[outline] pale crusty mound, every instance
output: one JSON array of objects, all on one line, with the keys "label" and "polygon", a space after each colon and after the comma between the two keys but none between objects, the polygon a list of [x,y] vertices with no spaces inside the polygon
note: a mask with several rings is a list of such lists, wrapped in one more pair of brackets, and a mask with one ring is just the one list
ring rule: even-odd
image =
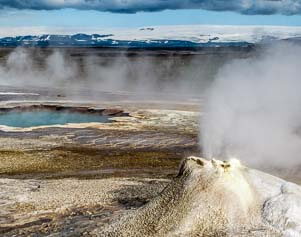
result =
[{"label": "pale crusty mound", "polygon": [[182,162],[178,176],[163,190],[161,194],[144,206],[121,218],[103,230],[98,229],[93,232],[98,236],[119,237],[140,237],[187,236],[191,237],[198,236],[281,236],[291,237],[296,236],[301,236],[301,190],[299,186],[255,170],[249,169],[241,165],[237,159],[224,162],[216,160],[208,160],[196,157],[189,157]]}]

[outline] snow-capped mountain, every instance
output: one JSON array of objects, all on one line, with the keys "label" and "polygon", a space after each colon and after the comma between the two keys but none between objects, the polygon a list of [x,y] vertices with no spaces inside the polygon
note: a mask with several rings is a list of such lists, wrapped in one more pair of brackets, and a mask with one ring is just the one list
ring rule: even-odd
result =
[{"label": "snow-capped mountain", "polygon": [[[267,43],[280,40],[288,40],[300,42],[301,36],[301,27],[262,26],[227,26],[199,25],[193,26],[163,26],[128,29],[94,30],[95,34],[88,30],[80,34],[74,34],[70,31],[65,34],[58,34],[54,33],[48,34],[42,31],[40,35],[33,35],[29,34],[25,36],[13,36],[0,38],[0,46],[5,47],[30,46],[47,47],[45,46],[62,47],[74,46],[79,47],[116,47],[153,48],[200,47],[244,46],[249,46],[254,44]],[[0,30],[0,35],[4,34]]]}]

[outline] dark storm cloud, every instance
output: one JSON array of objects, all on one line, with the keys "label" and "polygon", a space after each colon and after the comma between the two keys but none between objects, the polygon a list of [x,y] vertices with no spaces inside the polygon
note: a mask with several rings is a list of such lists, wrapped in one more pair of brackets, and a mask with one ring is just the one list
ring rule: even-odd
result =
[{"label": "dark storm cloud", "polygon": [[159,11],[169,9],[203,9],[217,11],[232,11],[244,14],[281,14],[288,15],[301,14],[301,0],[0,0],[0,8],[30,9],[37,10],[49,10],[69,8],[84,10],[93,10],[113,12],[134,13],[144,11]]}]

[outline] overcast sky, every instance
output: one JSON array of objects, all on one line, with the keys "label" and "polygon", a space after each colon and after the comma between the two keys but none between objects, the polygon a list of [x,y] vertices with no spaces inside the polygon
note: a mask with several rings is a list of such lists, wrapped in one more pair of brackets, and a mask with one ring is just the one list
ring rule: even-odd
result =
[{"label": "overcast sky", "polygon": [[249,25],[286,25],[301,26],[301,0],[0,0],[0,27],[22,27],[26,26],[35,27],[39,26],[48,27],[88,27],[92,28],[103,27],[134,27],[164,25],[206,24]]}]

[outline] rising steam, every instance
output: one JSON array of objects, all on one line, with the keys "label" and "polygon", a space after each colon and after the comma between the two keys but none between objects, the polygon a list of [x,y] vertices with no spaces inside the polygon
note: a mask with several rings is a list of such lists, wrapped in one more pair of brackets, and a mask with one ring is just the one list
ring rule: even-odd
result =
[{"label": "rising steam", "polygon": [[[45,58],[42,58],[42,55],[33,55],[35,54],[39,54],[38,50],[32,50],[24,48],[17,48],[9,54],[4,64],[0,65],[0,81],[1,85],[14,85],[27,87],[36,86],[60,86],[70,82],[70,80],[75,79],[78,74],[77,66],[74,62],[66,60],[64,55],[60,51],[55,51],[50,55]],[[39,60],[34,60],[35,57]]]},{"label": "rising steam", "polygon": [[[172,94],[178,98],[185,95],[192,96],[190,95],[199,96],[199,91],[206,88],[210,80],[217,71],[215,66],[225,63],[221,59],[212,66],[210,56],[205,56],[200,66],[200,59],[194,56],[185,57],[184,59],[177,56],[151,57],[143,55],[141,56],[130,57],[121,53],[115,56],[98,56],[96,51],[90,55],[72,56],[63,50],[44,51],[36,48],[17,48],[8,55],[0,64],[0,85],[5,85],[22,87],[44,87],[65,89],[65,93],[69,93],[70,91],[80,89],[92,90],[91,95],[97,94],[95,90],[99,91],[120,92],[131,92],[145,96],[149,95],[153,93]],[[81,54],[82,50],[78,53],[75,48],[73,54]]]},{"label": "rising steam", "polygon": [[301,46],[286,44],[279,44],[262,51],[258,57],[246,59],[235,60],[229,63],[221,69],[208,94],[204,118],[201,125],[201,135],[204,152],[207,157],[220,157],[218,156],[238,157],[248,163],[255,164],[270,164],[282,166],[296,164],[300,163],[301,145],[300,129],[301,121]]}]

